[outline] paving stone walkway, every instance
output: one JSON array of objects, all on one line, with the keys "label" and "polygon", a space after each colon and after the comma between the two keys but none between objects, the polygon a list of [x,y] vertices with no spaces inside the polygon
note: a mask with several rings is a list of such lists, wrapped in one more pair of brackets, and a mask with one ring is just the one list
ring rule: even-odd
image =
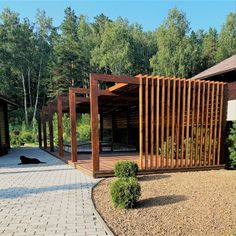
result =
[{"label": "paving stone walkway", "polygon": [[[90,199],[91,187],[98,181],[74,169],[47,153],[37,148],[22,148],[20,149],[12,149],[9,154],[0,158],[0,235],[12,235],[16,236],[21,235],[45,235],[49,236],[54,235],[61,235],[78,236],[82,235],[101,236],[108,235],[105,229],[95,215]],[[36,165],[18,165],[20,155],[24,155],[37,158],[48,163]]]}]

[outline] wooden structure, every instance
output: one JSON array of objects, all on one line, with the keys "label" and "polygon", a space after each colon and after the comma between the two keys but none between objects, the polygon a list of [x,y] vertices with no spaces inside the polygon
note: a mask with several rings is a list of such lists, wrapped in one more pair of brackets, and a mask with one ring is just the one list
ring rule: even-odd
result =
[{"label": "wooden structure", "polygon": [[[44,148],[48,148],[46,122],[48,120],[50,152],[54,152],[52,114],[57,111],[58,123],[58,155],[67,160],[69,156],[63,152],[62,121],[62,112],[70,112],[71,137],[71,151],[70,164],[89,170],[94,177],[112,175],[112,167],[117,160],[123,160],[127,159],[136,161],[139,165],[140,171],[144,173],[174,171],[221,168],[224,163],[224,159],[222,145],[224,145],[227,102],[227,84],[223,82],[197,80],[174,78],[166,78],[158,76],[138,75],[133,77],[98,74],[90,74],[90,88],[69,88],[69,96],[57,98],[42,109],[43,138]],[[127,143],[137,144],[138,153],[121,155],[112,153],[104,155],[100,153],[101,148],[100,142],[103,138],[103,129],[107,126],[111,127],[114,139],[117,126],[125,128]],[[88,155],[78,155],[77,150],[76,125],[76,113],[90,113],[91,119],[91,137],[92,153]],[[108,88],[102,89],[104,83],[114,83]]]},{"label": "wooden structure", "polygon": [[8,149],[10,148],[10,141],[9,132],[8,115],[8,111],[11,109],[13,109],[17,108],[17,105],[5,97],[1,95],[0,96],[0,156],[8,153]]}]

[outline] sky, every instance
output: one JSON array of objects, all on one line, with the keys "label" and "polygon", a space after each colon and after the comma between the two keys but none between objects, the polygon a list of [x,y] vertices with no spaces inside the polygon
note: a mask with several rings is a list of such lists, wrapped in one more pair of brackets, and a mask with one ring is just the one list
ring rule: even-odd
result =
[{"label": "sky", "polygon": [[183,1],[177,0],[112,0],[72,0],[68,1],[62,0],[0,0],[0,12],[7,7],[19,13],[22,18],[27,17],[34,23],[37,9],[44,9],[48,16],[52,17],[55,26],[59,26],[63,20],[64,14],[64,9],[68,6],[72,7],[78,15],[82,14],[88,17],[89,22],[93,22],[94,17],[102,13],[109,17],[110,19],[114,20],[119,16],[127,18],[130,23],[140,23],[145,31],[151,30],[152,31],[156,29],[163,21],[167,16],[169,9],[176,7],[186,13],[187,18],[190,23],[190,27],[195,31],[199,29],[208,30],[210,26],[220,30],[225,20],[228,13],[232,12],[236,13],[236,0],[187,0]]}]

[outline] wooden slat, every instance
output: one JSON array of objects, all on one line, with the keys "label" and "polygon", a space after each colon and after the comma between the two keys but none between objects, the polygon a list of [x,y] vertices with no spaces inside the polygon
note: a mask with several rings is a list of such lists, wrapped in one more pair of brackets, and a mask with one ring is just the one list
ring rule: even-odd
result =
[{"label": "wooden slat", "polygon": [[224,95],[224,84],[222,83],[220,87],[220,106],[219,119],[219,123],[218,140],[217,161],[217,165],[221,164],[220,163],[221,151],[222,137],[221,139],[222,135],[222,124],[223,118],[222,120],[223,113],[222,115],[223,111]]},{"label": "wooden slat", "polygon": [[216,151],[217,134],[218,118],[219,112],[218,114],[219,105],[218,107],[219,103],[219,83],[216,83],[216,95],[215,110],[214,131],[213,147],[213,165],[215,165],[217,160],[216,155],[217,152]]},{"label": "wooden slat", "polygon": [[148,93],[148,86],[149,88],[148,84],[149,82],[148,80],[150,79],[146,78],[145,85],[145,169],[149,168],[148,167],[148,155],[149,157],[148,152],[149,152],[148,147],[149,143],[147,142],[149,142],[148,138],[149,132],[148,133],[149,128],[148,115],[149,110]]},{"label": "wooden slat", "polygon": [[170,121],[170,78],[168,78],[167,81],[167,107],[166,112],[167,116],[165,117],[167,117],[166,134],[166,166],[168,169],[169,165],[169,137]]},{"label": "wooden slat", "polygon": [[191,80],[188,80],[188,86],[187,101],[187,117],[186,132],[186,154],[185,163],[185,167],[188,167],[188,159],[189,157],[188,152],[189,136],[189,126],[190,118],[189,120],[190,116],[190,110],[191,94]]},{"label": "wooden slat", "polygon": [[171,129],[172,127],[171,145],[171,168],[173,168],[173,164],[175,152],[174,150],[175,136],[175,117],[176,103],[175,105],[176,101],[176,79],[173,80],[172,95],[172,124]]},{"label": "wooden slat", "polygon": [[51,152],[54,152],[54,145],[53,130],[53,111],[51,103],[49,103],[48,108],[49,106],[48,119],[49,133],[50,149]]},{"label": "wooden slat", "polygon": [[209,146],[208,161],[208,165],[211,165],[212,155],[212,132],[213,126],[212,128],[213,123],[214,109],[214,96],[215,86],[213,81],[211,84],[211,105],[210,120],[210,127],[209,142]]},{"label": "wooden slat", "polygon": [[62,113],[62,98],[63,97],[59,96],[57,98],[57,111],[58,127],[58,140],[59,152],[59,156],[63,156],[64,155],[63,142],[63,130]]},{"label": "wooden slat", "polygon": [[75,92],[71,90],[69,90],[69,102],[70,110],[70,128],[71,146],[71,161],[73,162],[77,162],[77,143],[76,126],[76,111],[75,96]]},{"label": "wooden slat", "polygon": [[185,131],[184,133],[185,129],[185,110],[186,94],[186,80],[183,80],[183,88],[182,105],[182,112],[181,116],[182,120],[181,135],[181,160],[180,164],[182,168],[183,166],[183,161],[185,154],[184,156],[185,148],[184,141]]},{"label": "wooden slat", "polygon": [[200,163],[199,163],[201,167],[202,163],[202,158],[204,157],[203,152],[203,138],[204,124],[204,120],[205,116],[204,118],[205,101],[205,83],[203,80],[202,85],[202,96],[201,107],[202,105],[201,114],[201,122],[200,137]]},{"label": "wooden slat", "polygon": [[164,160],[164,129],[165,113],[165,78],[163,78],[162,81],[162,101],[161,118],[162,121],[161,122],[161,168],[163,168]]},{"label": "wooden slat", "polygon": [[193,84],[192,88],[193,86],[192,99],[192,116],[191,120],[192,118],[191,125],[191,143],[190,150],[191,148],[190,157],[190,166],[191,168],[193,164],[193,160],[194,146],[195,148],[194,143],[194,135],[195,119],[195,104],[196,88],[196,80],[193,80]]},{"label": "wooden slat", "polygon": [[207,93],[206,108],[206,113],[205,128],[205,139],[204,137],[205,142],[204,157],[204,166],[208,164],[206,162],[207,160],[207,151],[209,151],[209,146],[207,142],[208,142],[208,122],[209,116],[208,118],[209,114],[209,106],[210,90],[210,82],[208,82],[210,81],[206,82],[207,86]]},{"label": "wooden slat", "polygon": [[161,79],[157,78],[156,83],[156,159],[155,166],[157,169],[160,165],[159,164],[159,127],[160,123],[159,118],[159,111],[160,95],[160,80]]},{"label": "wooden slat", "polygon": [[142,80],[143,80],[141,76],[139,79],[140,83],[139,88],[139,163],[142,170],[143,168],[143,84]]},{"label": "wooden slat", "polygon": [[150,160],[150,168],[153,168],[153,164],[154,160],[153,156],[154,148],[154,80],[155,79],[151,78],[151,139]]},{"label": "wooden slat", "polygon": [[93,170],[93,174],[100,169],[99,152],[99,134],[98,121],[99,123],[98,116],[98,96],[97,92],[98,88],[98,84],[97,80],[94,79],[93,75],[90,75],[90,104],[91,124],[91,132],[92,150],[92,154]]},{"label": "wooden slat", "polygon": [[[42,115],[41,112],[38,112],[38,139],[40,149],[42,146],[42,118],[41,120]],[[8,127],[8,125],[5,126]],[[9,146],[8,148],[10,148]],[[7,114],[7,111],[6,112]]]},{"label": "wooden slat", "polygon": [[195,165],[198,165],[199,163],[198,151],[199,143],[198,144],[199,140],[199,123],[200,107],[200,100],[201,96],[200,98],[201,92],[201,83],[200,79],[197,83],[198,90],[197,91],[197,105],[196,122],[196,136],[195,153]]},{"label": "wooden slat", "polygon": [[182,80],[178,79],[178,95],[177,99],[178,97],[177,111],[177,115],[176,132],[176,150],[177,154],[176,159],[176,167],[178,167],[179,162],[178,158],[179,160],[179,154],[180,138],[180,119],[181,103],[181,81]]}]

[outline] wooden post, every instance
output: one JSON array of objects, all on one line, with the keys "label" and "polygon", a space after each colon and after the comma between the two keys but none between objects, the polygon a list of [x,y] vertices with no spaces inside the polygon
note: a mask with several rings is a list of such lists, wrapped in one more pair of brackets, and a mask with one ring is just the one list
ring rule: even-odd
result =
[{"label": "wooden post", "polygon": [[41,121],[41,112],[38,112],[38,117],[37,115],[38,119],[38,138],[39,146],[41,149],[42,145],[42,133],[41,124],[42,126]]},{"label": "wooden post", "polygon": [[175,119],[176,103],[176,80],[175,77],[173,81],[172,100],[172,123],[171,128],[172,132],[171,145],[171,168],[173,168],[174,155],[174,151],[175,135],[175,121],[176,123]]},{"label": "wooden post", "polygon": [[129,145],[130,141],[130,135],[132,137],[130,134],[130,108],[128,105],[127,110],[127,145]]},{"label": "wooden post", "polygon": [[100,148],[100,152],[102,152],[102,148],[103,136],[103,112],[100,112],[100,141],[101,139]]},{"label": "wooden post", "polygon": [[[205,106],[205,81],[203,81],[202,84],[203,84],[202,91],[202,103],[201,118],[201,132],[200,136],[201,134],[200,143],[200,167],[203,164],[204,166],[204,162],[203,147],[204,147],[203,144],[203,139],[204,123],[204,118],[205,118],[204,116],[205,112],[204,114],[205,110],[204,112]],[[217,114],[217,111],[216,112]],[[202,162],[203,160],[203,163]]]},{"label": "wooden post", "polygon": [[77,143],[76,126],[76,111],[75,96],[75,92],[73,90],[69,89],[69,98],[70,116],[70,126],[71,146],[71,161],[73,162],[77,162]]},{"label": "wooden post", "polygon": [[180,138],[180,119],[181,103],[181,81],[182,80],[178,79],[178,90],[177,99],[178,97],[177,102],[177,115],[176,132],[176,167],[180,166],[179,165],[179,154]]},{"label": "wooden post", "polygon": [[148,167],[148,161],[149,151],[148,149],[149,145],[149,140],[148,142],[149,136],[149,131],[148,133],[149,127],[149,121],[148,123],[149,119],[148,115],[149,109],[149,104],[148,100],[149,96],[148,93],[149,85],[149,81],[148,77],[146,77],[145,84],[145,169],[149,168]]},{"label": "wooden post", "polygon": [[151,138],[150,142],[151,140],[150,155],[150,168],[153,168],[153,161],[154,145],[154,80],[155,79],[151,78]]},{"label": "wooden post", "polygon": [[46,115],[43,107],[42,112],[42,116],[43,130],[43,138],[44,148],[47,149],[47,137],[46,122]]},{"label": "wooden post", "polygon": [[224,83],[222,83],[221,90],[222,90],[221,97],[220,116],[220,122],[219,127],[220,127],[219,131],[219,135],[218,144],[219,142],[218,149],[218,153],[220,153],[220,158],[218,158],[217,162],[218,166],[220,164],[225,164],[225,149],[227,148],[226,141],[226,127],[227,119],[228,101],[228,85]]},{"label": "wooden post", "polygon": [[156,168],[160,166],[159,163],[160,158],[159,157],[159,132],[160,120],[159,116],[160,104],[160,80],[158,76],[156,83],[157,83],[156,86],[156,161],[155,166]]},{"label": "wooden post", "polygon": [[111,152],[115,151],[114,150],[114,144],[115,130],[115,111],[112,111],[112,116],[111,117],[112,121],[111,124],[112,122],[111,137]]},{"label": "wooden post", "polygon": [[190,110],[191,94],[191,81],[189,78],[188,82],[188,86],[187,99],[187,116],[186,133],[186,147],[185,147],[186,149],[185,154],[186,152],[185,163],[185,167],[188,167],[189,165],[189,161],[188,157],[189,157],[188,153],[189,147],[188,149],[189,143],[189,132],[190,116]]},{"label": "wooden post", "polygon": [[139,160],[140,168],[143,169],[143,81],[141,76],[139,79],[140,84],[139,85]]},{"label": "wooden post", "polygon": [[48,108],[49,112],[48,113],[48,120],[49,130],[50,146],[50,151],[53,152],[54,152],[54,142],[53,138],[54,140],[53,135],[53,114],[52,105],[53,104],[49,103]]},{"label": "wooden post", "polygon": [[217,126],[219,111],[218,113],[219,108],[218,110],[219,106],[218,108],[219,100],[219,86],[220,86],[218,82],[216,84],[217,88],[216,86],[216,100],[215,107],[214,126],[214,137],[213,141],[214,139],[213,154],[213,165],[215,165],[217,160],[216,159],[216,150],[217,134]]},{"label": "wooden post", "polygon": [[99,138],[98,119],[98,82],[90,73],[90,104],[91,124],[91,130],[92,152],[93,171],[93,175],[95,171],[99,171],[100,167],[99,166]]},{"label": "wooden post", "polygon": [[57,98],[57,111],[58,127],[58,140],[59,152],[59,156],[64,156],[63,141],[63,130],[62,113],[62,98],[63,97],[59,96]]},{"label": "wooden post", "polygon": [[169,165],[169,139],[170,123],[170,82],[171,78],[168,78],[167,81],[167,100],[166,115],[166,119],[167,123],[166,128],[166,166],[168,169]]}]

